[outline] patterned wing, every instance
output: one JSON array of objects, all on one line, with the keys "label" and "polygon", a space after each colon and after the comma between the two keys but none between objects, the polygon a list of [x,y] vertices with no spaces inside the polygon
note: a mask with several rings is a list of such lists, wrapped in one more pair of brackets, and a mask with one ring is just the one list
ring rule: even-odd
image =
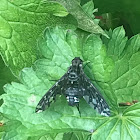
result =
[{"label": "patterned wing", "polygon": [[45,108],[50,106],[50,102],[51,104],[55,99],[57,94],[61,94],[62,88],[63,90],[63,86],[66,82],[67,78],[67,73],[59,79],[53,86],[54,87],[50,88],[48,92],[42,97],[37,106],[35,112],[38,113],[39,113],[45,110]]},{"label": "patterned wing", "polygon": [[110,116],[110,110],[108,105],[103,97],[100,93],[95,87],[89,79],[84,73],[83,76],[83,86],[85,89],[85,95],[83,97],[89,105],[100,113],[101,115],[106,116]]}]

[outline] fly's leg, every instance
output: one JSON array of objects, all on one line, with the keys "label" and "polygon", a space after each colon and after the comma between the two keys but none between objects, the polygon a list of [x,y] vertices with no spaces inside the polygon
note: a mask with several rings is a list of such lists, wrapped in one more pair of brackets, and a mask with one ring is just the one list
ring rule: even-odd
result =
[{"label": "fly's leg", "polygon": [[81,112],[80,111],[79,104],[80,103],[76,104],[76,106],[80,116],[81,118]]}]

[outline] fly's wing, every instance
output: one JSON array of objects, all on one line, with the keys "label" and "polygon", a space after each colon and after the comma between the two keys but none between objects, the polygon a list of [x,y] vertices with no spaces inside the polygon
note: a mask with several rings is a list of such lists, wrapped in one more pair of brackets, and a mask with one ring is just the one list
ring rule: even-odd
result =
[{"label": "fly's wing", "polygon": [[50,102],[51,103],[54,101],[57,94],[61,94],[62,86],[66,83],[67,77],[67,73],[59,79],[53,86],[54,87],[50,88],[48,92],[42,97],[37,106],[35,112],[39,113],[45,110],[45,108],[50,106]]},{"label": "fly's wing", "polygon": [[110,110],[108,105],[103,97],[100,93],[95,87],[86,75],[83,73],[82,79],[83,79],[82,81],[84,89],[85,89],[85,92],[83,97],[89,105],[100,113],[101,115],[106,116],[110,116]]}]

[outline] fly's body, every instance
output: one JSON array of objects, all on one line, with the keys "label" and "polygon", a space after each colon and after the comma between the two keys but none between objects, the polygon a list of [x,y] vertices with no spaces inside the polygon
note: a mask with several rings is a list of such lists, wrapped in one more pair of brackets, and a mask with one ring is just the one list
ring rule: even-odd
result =
[{"label": "fly's body", "polygon": [[89,79],[84,73],[83,68],[83,62],[79,57],[75,57],[72,61],[72,63],[68,70],[58,81],[42,98],[39,102],[36,108],[36,112],[39,112],[44,111],[46,106],[49,107],[53,99],[54,101],[57,94],[61,94],[65,95],[69,105],[72,106],[77,106],[77,107],[79,111],[79,100],[80,98],[84,98],[87,102],[89,104],[101,114],[101,115],[108,116],[110,115],[110,112],[109,107],[103,97],[95,87]]}]

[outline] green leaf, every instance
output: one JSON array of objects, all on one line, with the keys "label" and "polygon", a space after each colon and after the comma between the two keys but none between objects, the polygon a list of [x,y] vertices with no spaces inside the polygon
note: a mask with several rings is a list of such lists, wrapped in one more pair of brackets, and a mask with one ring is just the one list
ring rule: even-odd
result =
[{"label": "green leaf", "polygon": [[3,61],[1,57],[0,58],[0,95],[4,93],[3,86],[7,83],[9,83],[13,81],[18,81],[13,75],[9,69],[5,66]]},{"label": "green leaf", "polygon": [[51,134],[51,133],[46,135],[33,137],[28,138],[28,140],[62,140],[63,138],[63,133],[53,133]]},{"label": "green leaf", "polygon": [[95,5],[99,10],[98,14],[111,13],[111,24],[115,24],[117,23],[113,21],[120,18],[120,23],[117,25],[123,25],[125,28],[127,32],[131,37],[133,35],[131,34],[136,34],[140,33],[140,18],[139,20],[140,14],[140,7],[139,9],[140,2],[139,0],[135,0],[135,2],[134,2],[131,0],[112,0],[114,1],[108,0],[103,0],[105,1],[99,0],[94,0],[94,3]]},{"label": "green leaf", "polygon": [[[2,139],[9,140],[15,139],[16,140],[27,140],[28,137],[22,133],[20,136],[19,131],[19,130],[22,131],[20,130],[24,131],[25,127],[23,127],[22,123],[18,121],[10,121],[6,123],[5,123],[3,127],[4,130],[6,131],[2,137]],[[8,131],[8,136],[7,134]]]},{"label": "green leaf", "polygon": [[67,17],[63,18],[53,16],[53,14],[64,13],[65,9],[61,6],[57,4],[54,4],[39,0],[33,2],[31,1],[26,1],[22,0],[22,1],[1,0],[0,11],[0,52],[5,63],[12,71],[17,77],[22,68],[26,67],[31,66],[33,62],[37,59],[38,55],[36,54],[36,50],[37,40],[38,38],[46,27],[47,26],[64,25],[66,26],[64,27],[69,27],[73,28],[76,24],[76,22],[72,16],[68,15]]},{"label": "green leaf", "polygon": [[[74,56],[78,56],[82,54],[81,53],[79,50],[81,50],[81,45],[77,36],[72,30],[61,30],[58,27],[54,28],[47,28],[45,32],[44,33],[44,37],[40,39],[38,45],[38,49],[40,52],[44,57],[52,60],[53,57],[53,61],[58,60],[59,60],[58,62],[64,61],[66,62],[62,64],[68,63],[68,62],[70,63]],[[68,67],[68,64],[65,66]],[[44,47],[47,46],[49,47]],[[70,55],[67,55],[68,54]]]},{"label": "green leaf", "polygon": [[96,9],[94,9],[94,4],[92,0],[88,2],[83,5],[82,7],[84,11],[88,16],[89,14],[89,17],[91,17],[97,25],[99,23],[99,19],[95,19],[95,17],[93,13],[99,11]]},{"label": "green leaf", "polygon": [[[139,80],[140,68],[139,62],[140,58],[139,44],[140,40],[138,35],[128,40],[123,48],[123,52],[118,50],[122,47],[116,45],[112,47],[118,51],[114,56],[112,52],[108,53],[107,43],[113,38],[102,41],[99,36],[89,35],[81,44],[81,40],[75,32],[71,30],[66,30],[57,27],[55,28],[47,28],[39,42],[38,49],[44,58],[37,61],[32,68],[25,68],[22,70],[19,78],[22,83],[17,83],[13,82],[4,86],[5,94],[0,97],[5,101],[1,107],[0,110],[6,117],[12,121],[16,121],[20,124],[14,124],[13,128],[17,128],[17,125],[21,125],[15,133],[7,128],[6,134],[9,136],[6,140],[12,139],[13,135],[17,137],[25,135],[28,140],[37,139],[58,139],[62,140],[68,138],[72,140],[77,139],[94,139],[107,140],[111,139],[115,140],[120,139],[124,140],[127,139],[140,139],[140,103],[138,103],[128,107],[119,107],[117,103],[124,102],[131,102],[134,100],[140,100],[139,94],[140,86]],[[35,113],[35,108],[38,102],[41,98],[54,83],[52,80],[57,80],[67,71],[67,67],[71,64],[71,60],[77,56],[78,56],[85,61],[91,61],[84,70],[91,80],[96,79],[94,83],[106,100],[110,107],[111,111],[111,117],[104,117],[100,115],[94,110],[82,99],[80,101],[80,106],[81,118],[77,109],[78,108],[69,106],[64,96],[58,96],[55,102],[45,111],[39,114]],[[120,37],[125,38],[123,28],[118,28],[108,34],[112,37],[116,35],[118,29]],[[118,39],[114,40],[114,44],[118,44]],[[70,138],[71,134],[73,138]]]},{"label": "green leaf", "polygon": [[[83,9],[79,4],[77,1],[73,0],[69,1],[70,0],[50,0],[48,1],[57,2],[64,6],[71,15],[73,15],[73,17],[77,20],[78,24],[78,27],[83,30],[91,33],[101,34],[107,37],[108,38],[107,34],[102,30],[100,26],[96,24],[96,22],[92,19],[93,18],[89,16],[89,11],[88,13],[83,10]],[[87,7],[86,5],[85,7]],[[91,13],[90,14],[91,16]]]},{"label": "green leaf", "polygon": [[89,140],[90,137],[91,136],[86,133],[83,133],[79,132],[75,133],[71,132],[72,133],[54,133],[50,134],[52,133],[42,136],[32,137],[28,138],[28,140]]},{"label": "green leaf", "polygon": [[91,134],[80,132],[75,133],[71,132],[73,133],[64,133],[63,138],[63,140],[89,140],[89,139],[91,135]]},{"label": "green leaf", "polygon": [[107,49],[107,53],[110,55],[115,55],[116,57],[121,55],[124,50],[124,49],[126,45],[127,40],[128,40],[126,36],[125,37],[125,32],[123,28],[124,27],[119,27],[117,28],[112,31],[110,30],[108,34],[110,38],[110,40],[106,39],[105,37],[105,40],[107,40],[106,43]]}]

